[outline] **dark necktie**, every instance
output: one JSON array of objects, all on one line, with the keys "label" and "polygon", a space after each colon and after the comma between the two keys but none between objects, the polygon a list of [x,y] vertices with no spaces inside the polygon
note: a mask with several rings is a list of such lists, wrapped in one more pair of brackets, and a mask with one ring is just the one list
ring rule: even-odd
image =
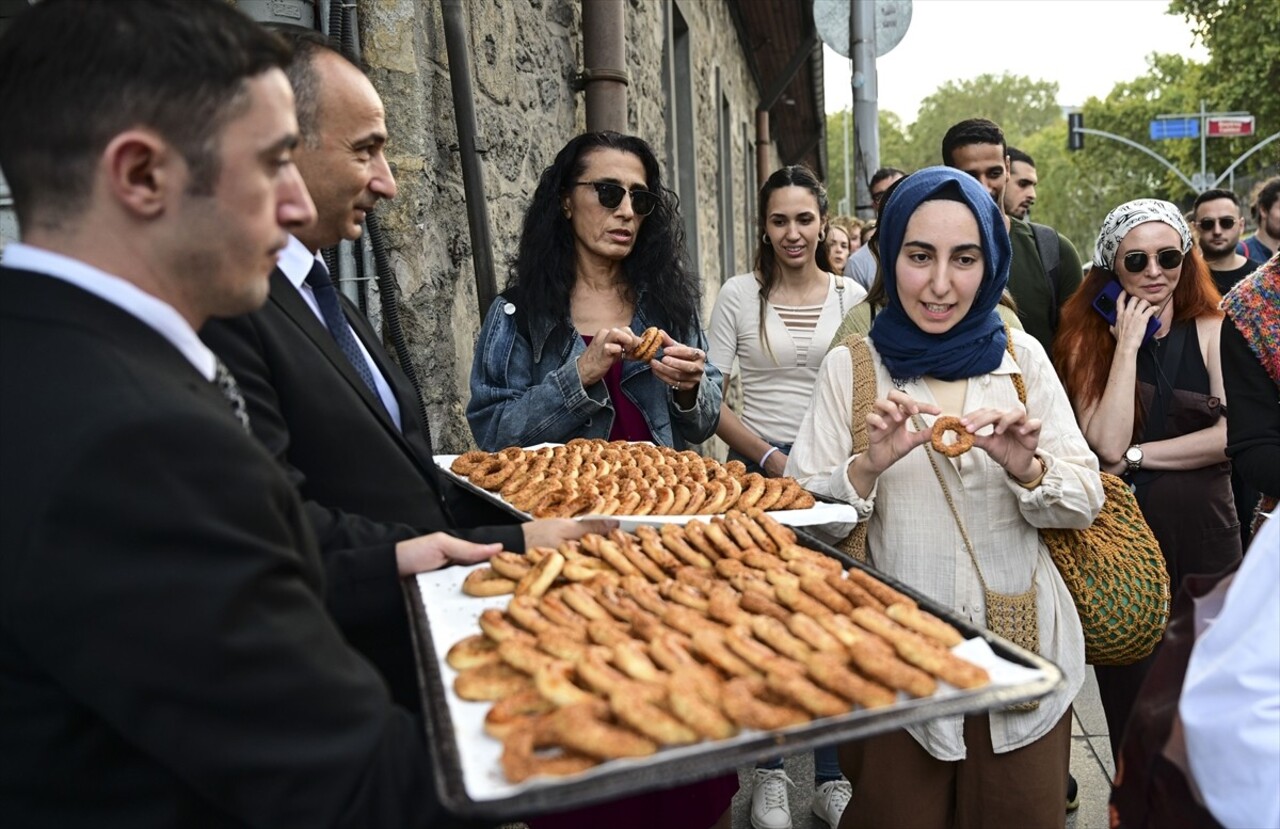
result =
[{"label": "dark necktie", "polygon": [[245,401],[237,383],[227,366],[218,358],[216,362],[214,383],[231,407],[233,414],[247,433],[252,434]]},{"label": "dark necktie", "polygon": [[381,401],[373,375],[341,308],[336,290],[325,267],[320,261],[316,260],[306,278],[307,284],[311,286],[325,324],[340,349],[361,379],[373,393],[375,398]]}]

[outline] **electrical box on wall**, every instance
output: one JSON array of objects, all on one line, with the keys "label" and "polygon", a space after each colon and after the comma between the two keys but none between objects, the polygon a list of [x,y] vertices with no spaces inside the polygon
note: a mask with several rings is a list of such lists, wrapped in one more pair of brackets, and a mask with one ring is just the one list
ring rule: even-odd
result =
[{"label": "electrical box on wall", "polygon": [[308,0],[237,0],[235,4],[238,9],[259,23],[266,24],[297,26],[308,29],[315,29],[315,11],[313,3]]}]

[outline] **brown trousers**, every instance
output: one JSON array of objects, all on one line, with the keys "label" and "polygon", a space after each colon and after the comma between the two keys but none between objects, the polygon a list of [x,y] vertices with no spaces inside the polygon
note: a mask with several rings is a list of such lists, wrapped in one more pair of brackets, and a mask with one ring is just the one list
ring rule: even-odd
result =
[{"label": "brown trousers", "polygon": [[840,765],[854,791],[838,829],[913,829],[974,829],[978,827],[1064,827],[1066,791],[1070,757],[1071,713],[1070,708],[1057,725],[1036,742],[1008,753],[993,753],[987,714],[967,717],[964,725],[967,759],[953,762],[940,761],[930,755],[904,729],[839,746]]}]

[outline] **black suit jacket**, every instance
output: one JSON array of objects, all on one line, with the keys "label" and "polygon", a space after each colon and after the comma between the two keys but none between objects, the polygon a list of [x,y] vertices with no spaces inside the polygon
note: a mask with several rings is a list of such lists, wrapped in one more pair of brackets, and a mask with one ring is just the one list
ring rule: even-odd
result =
[{"label": "black suit jacket", "polygon": [[426,753],[413,718],[392,705],[378,673],[344,642],[322,604],[322,566],[295,490],[270,457],[244,433],[220,395],[161,334],[114,306],[58,279],[0,268],[0,698],[0,816],[12,827],[427,826],[437,817]]},{"label": "black suit jacket", "polygon": [[320,542],[330,581],[328,604],[349,640],[384,672],[397,701],[412,708],[420,704],[405,607],[395,563],[394,543],[414,536],[441,530],[475,541],[501,541],[507,550],[524,551],[519,525],[475,527],[494,515],[481,513],[480,500],[444,489],[411,382],[386,354],[371,326],[348,299],[341,298],[348,320],[393,390],[399,405],[403,430],[398,430],[380,400],[361,380],[325,326],[279,269],[271,274],[270,297],[263,309],[234,319],[210,321],[201,332],[202,339],[223,359],[243,389],[253,431],[296,483]]}]

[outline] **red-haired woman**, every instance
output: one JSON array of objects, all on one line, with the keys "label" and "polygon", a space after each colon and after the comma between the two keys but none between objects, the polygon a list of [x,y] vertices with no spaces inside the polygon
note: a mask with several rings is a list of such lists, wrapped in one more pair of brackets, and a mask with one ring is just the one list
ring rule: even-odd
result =
[{"label": "red-haired woman", "polygon": [[[1098,456],[1103,470],[1123,476],[1134,488],[1139,503],[1162,548],[1174,593],[1188,574],[1219,572],[1241,557],[1239,530],[1226,455],[1225,394],[1218,346],[1223,314],[1217,309],[1221,298],[1177,208],[1164,200],[1140,199],[1117,207],[1103,220],[1092,268],[1081,287],[1063,308],[1054,357],[1085,437]],[[1134,699],[1154,655],[1129,667],[1097,667],[1096,673],[1115,755]]]}]

